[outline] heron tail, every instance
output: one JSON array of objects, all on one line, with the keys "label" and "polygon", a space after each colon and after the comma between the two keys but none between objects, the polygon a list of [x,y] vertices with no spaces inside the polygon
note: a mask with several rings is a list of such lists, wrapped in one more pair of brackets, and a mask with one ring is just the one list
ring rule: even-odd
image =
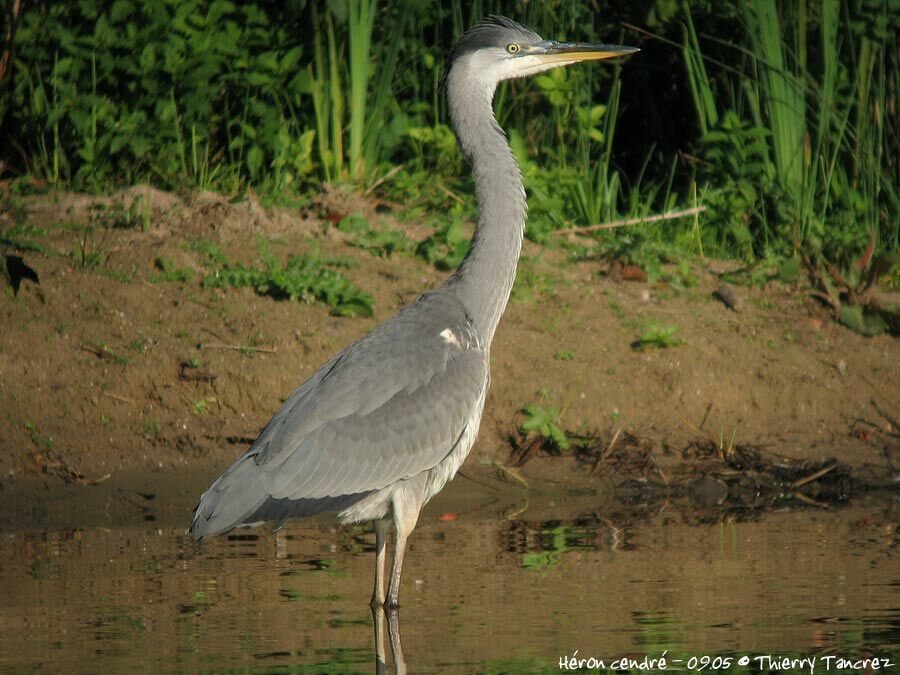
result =
[{"label": "heron tail", "polygon": [[369,496],[373,491],[365,491],[352,494],[306,498],[273,498],[267,488],[264,472],[255,461],[256,453],[250,452],[239,459],[217,479],[201,497],[188,531],[198,539],[223,533],[241,526],[255,526],[267,521],[276,521],[280,523],[292,518],[301,518],[323,513],[344,511]]},{"label": "heron tail", "polygon": [[195,511],[189,531],[197,539],[222,533],[239,526],[257,524],[252,518],[269,497],[265,488],[262,472],[254,461],[254,455],[248,453],[239,459],[217,479],[201,497]]}]

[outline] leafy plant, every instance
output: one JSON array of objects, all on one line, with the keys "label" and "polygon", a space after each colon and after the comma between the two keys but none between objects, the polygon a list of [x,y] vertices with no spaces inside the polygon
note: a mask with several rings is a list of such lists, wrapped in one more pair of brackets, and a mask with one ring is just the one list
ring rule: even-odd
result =
[{"label": "leafy plant", "polygon": [[770,131],[740,119],[734,111],[728,110],[716,123],[714,128],[705,133],[701,140],[703,156],[706,161],[701,165],[698,177],[709,186],[704,198],[704,203],[710,211],[709,218],[720,223],[719,227],[703,230],[714,239],[706,242],[707,248],[714,250],[729,249],[748,259],[754,258],[755,229],[765,218],[763,196],[773,189],[773,169],[769,162],[766,141]]},{"label": "leafy plant", "polygon": [[677,336],[680,327],[673,325],[666,325],[655,321],[651,321],[644,331],[640,339],[632,344],[633,349],[642,350],[649,348],[658,348],[662,349],[677,346],[684,344],[684,340]]},{"label": "leafy plant", "polygon": [[72,257],[79,268],[85,270],[94,270],[101,266],[107,258],[110,241],[108,231],[104,228],[96,228],[92,225],[77,226],[77,248],[71,253]]},{"label": "leafy plant", "polygon": [[[725,232],[744,249],[744,255],[755,254],[789,254],[801,250],[811,257],[822,255],[840,268],[861,254],[872,231],[889,251],[897,246],[900,197],[895,187],[898,167],[890,156],[897,137],[885,135],[897,125],[883,116],[897,85],[897,38],[900,13],[881,2],[848,3],[842,0],[828,0],[812,11],[806,3],[778,4],[773,0],[741,0],[735,3],[738,37],[737,46],[707,42],[703,49],[716,55],[705,64],[690,10],[686,16],[684,51],[697,117],[704,134],[702,179],[709,181],[709,204],[729,221]],[[708,74],[706,64],[724,65],[717,77]]]},{"label": "leafy plant", "polygon": [[28,421],[30,422],[26,422],[25,427],[29,432],[30,437],[35,446],[41,451],[47,453],[52,451],[54,444],[54,438],[48,433],[41,432],[35,423]]},{"label": "leafy plant", "polygon": [[875,255],[875,235],[873,231],[868,248],[853,265],[839,269],[822,255],[804,256],[804,261],[816,287],[814,294],[830,306],[837,321],[858,333],[869,336],[880,334],[888,330],[900,335],[900,307],[884,305],[877,300],[872,292],[879,278],[890,273],[895,269],[900,269],[900,255],[896,252]]},{"label": "leafy plant", "polygon": [[546,408],[534,403],[525,406],[521,411],[526,417],[520,427],[521,431],[527,436],[538,437],[558,451],[568,450],[570,446],[570,441],[567,434],[558,423],[560,412],[558,408]]},{"label": "leafy plant", "polygon": [[186,250],[198,252],[202,255],[202,264],[206,267],[213,267],[227,265],[229,261],[217,244],[204,240],[194,240],[183,245]]},{"label": "leafy plant", "polygon": [[149,229],[149,211],[142,198],[137,198],[128,206],[121,202],[114,202],[108,205],[100,202],[93,203],[89,208],[90,219],[93,224],[106,228],[117,229],[132,229],[138,227],[144,230]]},{"label": "leafy plant", "polygon": [[159,424],[154,420],[147,420],[142,426],[140,432],[146,439],[153,440],[160,435],[161,431]]},{"label": "leafy plant", "polygon": [[512,292],[510,297],[517,302],[527,302],[534,301],[537,296],[550,293],[559,281],[550,271],[540,268],[538,259],[522,255],[520,259]]},{"label": "leafy plant", "polygon": [[334,264],[313,253],[297,256],[292,254],[282,266],[274,257],[266,242],[260,238],[258,244],[264,268],[248,267],[238,263],[233,265],[226,262],[222,268],[207,276],[203,281],[203,287],[236,288],[251,286],[258,293],[278,299],[298,300],[308,302],[318,301],[332,307],[332,313],[338,316],[372,316],[374,304],[372,297],[358,288],[344,276],[327,266]]},{"label": "leafy plant", "polygon": [[[376,81],[371,85],[372,42],[378,3],[374,0],[350,0],[346,3],[330,2],[324,12],[318,11],[318,3],[312,3],[311,11],[314,30],[314,59],[302,76],[303,88],[312,98],[320,163],[327,182],[349,179],[359,181],[372,172],[381,156],[385,135],[381,131],[382,121],[387,112],[390,90],[397,67],[402,34],[410,13],[399,3],[389,13],[381,60],[375,73]],[[349,125],[345,119],[345,111],[350,108]],[[350,142],[345,144],[345,128]]]},{"label": "leafy plant", "polygon": [[406,128],[405,135],[414,154],[418,156],[432,158],[431,169],[436,172],[443,175],[457,175],[464,171],[462,156],[459,150],[455,135],[450,127],[445,124],[439,123],[432,126],[420,126]]},{"label": "leafy plant", "polygon": [[412,248],[412,243],[404,232],[385,228],[378,228],[371,226],[365,218],[359,214],[352,214],[338,223],[337,227],[340,231],[353,235],[351,243],[355,246],[359,247],[378,257],[389,257],[396,252],[409,252]]},{"label": "leafy plant", "polygon": [[200,416],[206,412],[210,412],[210,406],[216,402],[216,398],[211,396],[195,400],[191,399],[192,407],[192,413],[196,416]]},{"label": "leafy plant", "polygon": [[215,185],[231,191],[243,180],[270,181],[276,189],[310,172],[313,134],[292,114],[303,90],[297,67],[304,49],[288,43],[296,39],[290,10],[263,11],[256,3],[234,3],[227,0],[190,0],[178,3],[121,2],[39,3],[22,11],[17,31],[17,70],[6,103],[10,112],[6,119],[15,128],[30,161],[29,170],[54,182],[71,181],[75,186],[96,189],[145,176],[172,188],[189,183],[204,188]]},{"label": "leafy plant", "polygon": [[675,262],[673,268],[665,270],[660,275],[661,279],[666,282],[673,288],[678,291],[684,291],[688,289],[697,287],[699,284],[699,279],[691,267],[690,263],[683,257],[679,257]]},{"label": "leafy plant", "polygon": [[457,268],[469,250],[470,238],[463,228],[462,218],[458,213],[454,213],[450,220],[443,220],[433,234],[417,246],[416,253],[439,270],[449,270]]},{"label": "leafy plant", "polygon": [[195,276],[195,272],[190,269],[177,267],[170,259],[163,257],[158,257],[155,262],[155,266],[161,273],[153,278],[154,282],[162,281],[169,282],[185,283],[193,280]]},{"label": "leafy plant", "polygon": [[[470,219],[474,213],[473,188],[455,143],[441,86],[444,58],[462,31],[489,12],[512,14],[541,34],[562,39],[635,43],[637,36],[599,33],[591,3],[542,3],[339,0],[274,3],[197,0],[150,2],[85,0],[75,3],[23,3],[16,25],[15,54],[0,94],[0,169],[22,177],[11,182],[10,193],[45,191],[59,185],[96,191],[141,181],[174,190],[211,189],[234,195],[251,188],[264,200],[297,200],[320,181],[349,181],[406,204],[416,216],[429,207]],[[828,0],[823,5],[736,0],[726,3],[663,3],[648,10],[622,6],[622,19],[651,26],[661,39],[680,38],[682,50],[635,56],[634,66],[662,58],[663,68],[599,67],[555,70],[499,87],[493,106],[519,160],[530,204],[525,236],[543,245],[580,246],[554,234],[560,228],[603,224],[666,212],[682,201],[708,209],[690,222],[662,220],[595,234],[598,242],[639,237],[663,247],[755,260],[805,251],[810,258],[820,255],[843,274],[866,249],[870,232],[876,232],[876,254],[897,250],[900,241],[899,138],[895,102],[900,86],[897,41],[900,11],[885,0]],[[464,237],[454,236],[459,225],[443,223],[419,253],[443,269],[461,258]],[[149,213],[144,203],[137,212],[110,215],[119,227],[148,227]],[[655,95],[650,115],[642,99],[648,90]],[[695,117],[683,113],[692,100]]]}]

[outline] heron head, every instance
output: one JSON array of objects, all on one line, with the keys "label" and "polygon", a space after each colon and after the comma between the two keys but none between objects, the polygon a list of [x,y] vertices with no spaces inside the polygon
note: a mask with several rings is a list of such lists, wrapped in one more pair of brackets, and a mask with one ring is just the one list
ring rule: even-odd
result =
[{"label": "heron head", "polygon": [[503,80],[529,76],[551,69],[583,61],[611,59],[625,57],[640,50],[636,48],[616,45],[562,42],[546,40],[531,30],[505,17],[491,16],[465,33],[456,44],[450,57],[451,70],[459,65],[486,84],[495,85]]}]

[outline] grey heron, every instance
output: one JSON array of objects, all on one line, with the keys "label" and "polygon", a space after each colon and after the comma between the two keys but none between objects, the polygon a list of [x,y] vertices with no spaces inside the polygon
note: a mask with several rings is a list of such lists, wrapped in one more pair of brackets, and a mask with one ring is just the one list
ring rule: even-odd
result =
[{"label": "grey heron", "polygon": [[[372,605],[397,606],[406,543],[424,505],[456,474],[476,439],[490,379],[489,360],[491,342],[512,289],[523,239],[527,205],[519,168],[492,110],[494,91],[502,80],[524,77],[577,62],[622,57],[638,50],[630,47],[549,41],[506,17],[492,17],[468,30],[453,47],[445,82],[450,117],[460,147],[474,173],[479,216],[470,250],[458,269],[441,287],[430,291],[328,361],[284,402],[249,450],[227,469],[201,497],[189,529],[197,538],[222,533],[239,526],[335,511],[342,523],[374,520],[376,569]],[[384,585],[385,545],[391,520],[395,527],[395,545],[387,598]]]}]

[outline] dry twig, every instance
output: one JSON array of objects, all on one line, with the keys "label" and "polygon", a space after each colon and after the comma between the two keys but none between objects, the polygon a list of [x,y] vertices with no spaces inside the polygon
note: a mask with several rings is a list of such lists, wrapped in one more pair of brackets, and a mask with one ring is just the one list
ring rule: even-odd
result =
[{"label": "dry twig", "polygon": [[200,349],[219,349],[248,352],[277,353],[277,347],[260,347],[235,345],[217,344],[201,344]]},{"label": "dry twig", "polygon": [[830,472],[838,466],[838,462],[833,462],[812,473],[802,478],[795,480],[791,485],[792,488],[796,488],[814,481]]},{"label": "dry twig", "polygon": [[667,212],[650,216],[631,218],[593,225],[587,226],[575,227],[556,230],[554,234],[584,233],[615,228],[637,224],[643,224],[668,220],[675,219],[698,214],[706,210],[707,206],[699,206],[681,210]]},{"label": "dry twig", "polygon": [[616,430],[606,450],[597,458],[592,467],[590,473],[593,474],[597,468],[611,453],[622,431],[621,427]]}]

